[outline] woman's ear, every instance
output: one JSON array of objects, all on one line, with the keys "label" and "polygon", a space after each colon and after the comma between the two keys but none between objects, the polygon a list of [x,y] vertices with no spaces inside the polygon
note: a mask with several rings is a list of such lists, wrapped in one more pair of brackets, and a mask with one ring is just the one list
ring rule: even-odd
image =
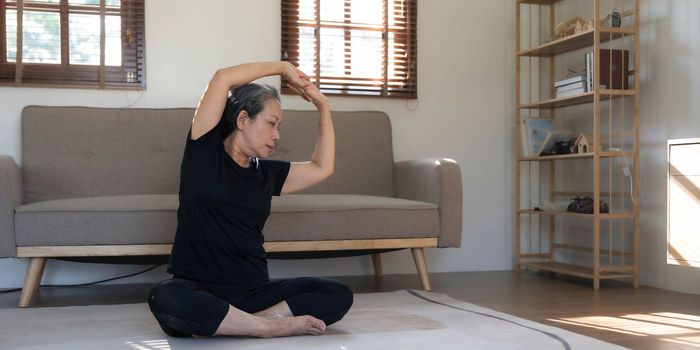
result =
[{"label": "woman's ear", "polygon": [[237,129],[242,130],[245,124],[245,122],[248,118],[248,115],[246,111],[245,110],[241,110],[238,115],[236,120],[237,128]]}]

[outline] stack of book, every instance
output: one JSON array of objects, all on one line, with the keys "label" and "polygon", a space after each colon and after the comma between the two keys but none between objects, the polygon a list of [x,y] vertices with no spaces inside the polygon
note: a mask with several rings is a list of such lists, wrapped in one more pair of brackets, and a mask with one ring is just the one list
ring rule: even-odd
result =
[{"label": "stack of book", "polygon": [[577,76],[557,81],[554,84],[557,98],[575,95],[582,94],[588,91],[587,77],[584,73],[584,75]]},{"label": "stack of book", "polygon": [[[629,50],[618,50],[600,49],[599,60],[600,64],[599,80],[601,89],[629,89],[629,79],[630,75],[629,64]],[[593,78],[596,62],[593,51],[584,53],[585,63],[584,74],[557,81],[554,84],[556,98],[571,96],[593,91]]]}]

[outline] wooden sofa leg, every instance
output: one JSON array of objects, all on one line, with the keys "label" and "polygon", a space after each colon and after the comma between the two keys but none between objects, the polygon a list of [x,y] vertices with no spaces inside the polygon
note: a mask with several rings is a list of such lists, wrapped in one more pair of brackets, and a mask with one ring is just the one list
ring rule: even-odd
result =
[{"label": "wooden sofa leg", "polygon": [[425,256],[423,248],[411,248],[411,250],[421,281],[424,290],[428,291],[432,290],[429,278]]},{"label": "wooden sofa leg", "polygon": [[37,288],[40,283],[43,273],[44,267],[46,262],[46,258],[40,257],[32,257],[34,258],[29,258],[23,287],[20,298],[19,307],[26,307],[28,306],[34,292]]},{"label": "wooden sofa leg", "polygon": [[383,277],[383,270],[381,256],[378,252],[377,254],[372,254],[372,260],[376,277]]}]

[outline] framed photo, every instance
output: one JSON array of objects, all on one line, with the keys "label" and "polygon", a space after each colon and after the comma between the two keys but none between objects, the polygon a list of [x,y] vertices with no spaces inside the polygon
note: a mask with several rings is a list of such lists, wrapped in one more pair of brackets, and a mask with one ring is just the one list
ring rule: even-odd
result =
[{"label": "framed photo", "polygon": [[554,120],[551,118],[523,118],[521,126],[521,138],[524,157],[528,157],[537,156],[545,139],[554,126]]}]

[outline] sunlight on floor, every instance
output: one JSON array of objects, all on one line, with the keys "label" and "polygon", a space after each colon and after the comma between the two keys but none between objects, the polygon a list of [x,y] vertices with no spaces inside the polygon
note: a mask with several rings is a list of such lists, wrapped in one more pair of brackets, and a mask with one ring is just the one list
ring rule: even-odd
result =
[{"label": "sunlight on floor", "polygon": [[151,340],[141,341],[137,343],[133,342],[124,342],[128,345],[134,349],[141,350],[169,350],[171,349],[170,345],[166,339],[159,340]]},{"label": "sunlight on floor", "polygon": [[644,337],[653,337],[659,340],[680,344],[696,346],[700,346],[700,316],[668,312],[657,312],[659,313],[639,314],[630,314],[619,316],[599,316],[577,317],[557,319],[547,319],[553,322],[596,329],[600,330]]}]

